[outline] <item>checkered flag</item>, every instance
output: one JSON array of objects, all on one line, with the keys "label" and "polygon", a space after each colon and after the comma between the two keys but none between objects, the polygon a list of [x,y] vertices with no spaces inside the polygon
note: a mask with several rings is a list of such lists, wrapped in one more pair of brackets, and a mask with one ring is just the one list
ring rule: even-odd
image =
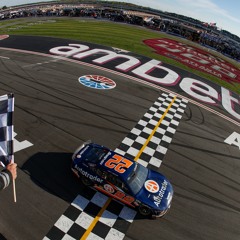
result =
[{"label": "checkered flag", "polygon": [[14,96],[11,92],[11,94],[7,94],[2,96],[0,96],[0,161],[3,166],[7,166],[13,158],[14,151],[13,150],[13,121],[14,101]]}]

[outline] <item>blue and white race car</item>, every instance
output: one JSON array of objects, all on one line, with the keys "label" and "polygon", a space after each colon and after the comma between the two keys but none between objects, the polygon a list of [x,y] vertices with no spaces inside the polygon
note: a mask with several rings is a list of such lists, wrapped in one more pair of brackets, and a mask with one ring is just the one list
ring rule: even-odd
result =
[{"label": "blue and white race car", "polygon": [[169,181],[161,174],[145,167],[133,160],[127,158],[103,146],[88,141],[82,144],[74,153],[72,157],[72,164],[71,168],[77,177],[81,178],[82,183],[87,186],[91,186],[109,196],[133,208],[137,208],[140,213],[145,216],[161,217],[166,214],[171,205],[173,194],[173,188]]}]

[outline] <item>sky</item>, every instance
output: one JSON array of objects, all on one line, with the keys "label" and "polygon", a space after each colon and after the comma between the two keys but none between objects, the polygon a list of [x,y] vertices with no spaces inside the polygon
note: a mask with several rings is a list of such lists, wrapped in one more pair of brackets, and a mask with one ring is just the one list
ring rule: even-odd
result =
[{"label": "sky", "polygon": [[[194,18],[204,22],[212,23],[216,23],[218,27],[228,31],[240,37],[240,0],[111,0],[109,1],[125,2],[160,10],[163,11],[175,13]],[[46,2],[51,0],[0,0],[0,6],[14,6],[22,4],[34,3],[39,2]]]}]

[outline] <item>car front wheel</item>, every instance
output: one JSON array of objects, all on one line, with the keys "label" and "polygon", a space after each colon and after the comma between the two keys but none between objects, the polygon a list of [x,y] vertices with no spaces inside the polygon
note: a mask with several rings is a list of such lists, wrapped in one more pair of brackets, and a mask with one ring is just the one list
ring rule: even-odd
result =
[{"label": "car front wheel", "polygon": [[152,211],[151,210],[148,206],[142,205],[139,206],[139,211],[141,215],[145,216],[149,216],[150,215]]}]

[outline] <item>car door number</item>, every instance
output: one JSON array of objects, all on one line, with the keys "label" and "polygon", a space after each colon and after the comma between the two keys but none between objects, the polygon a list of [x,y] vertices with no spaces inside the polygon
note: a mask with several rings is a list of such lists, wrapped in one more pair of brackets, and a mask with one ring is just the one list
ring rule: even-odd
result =
[{"label": "car door number", "polygon": [[128,203],[132,203],[135,199],[133,197],[129,196],[124,193],[120,191],[116,191],[118,192],[115,192],[114,197],[118,198]]}]

